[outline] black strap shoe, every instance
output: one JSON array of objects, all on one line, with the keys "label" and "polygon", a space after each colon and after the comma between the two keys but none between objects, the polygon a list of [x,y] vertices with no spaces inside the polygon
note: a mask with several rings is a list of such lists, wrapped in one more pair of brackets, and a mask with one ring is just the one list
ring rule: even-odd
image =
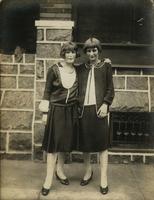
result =
[{"label": "black strap shoe", "polygon": [[51,189],[47,189],[43,187],[42,188],[41,193],[43,196],[47,196],[50,190]]},{"label": "black strap shoe", "polygon": [[56,175],[57,180],[59,180],[61,184],[65,185],[69,185],[69,181],[66,177],[66,179],[61,179],[58,175],[56,170],[55,176]]},{"label": "black strap shoe", "polygon": [[91,180],[92,180],[93,172],[92,170],[91,177],[90,175],[89,179],[86,180],[82,179],[80,183],[81,187],[82,186],[88,185]]},{"label": "black strap shoe", "polygon": [[108,186],[104,188],[100,186],[100,191],[103,195],[107,194],[109,190]]}]

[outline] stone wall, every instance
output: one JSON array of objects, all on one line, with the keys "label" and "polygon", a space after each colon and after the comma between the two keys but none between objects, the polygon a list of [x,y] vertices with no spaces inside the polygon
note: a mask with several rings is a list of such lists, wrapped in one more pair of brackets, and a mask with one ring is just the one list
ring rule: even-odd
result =
[{"label": "stone wall", "polygon": [[33,138],[34,108],[34,88],[35,82],[34,84],[35,74],[35,55],[31,54],[21,54],[20,56],[14,55],[6,55],[2,54],[0,60],[1,58],[1,66],[0,70],[1,76],[0,83],[1,81],[1,91],[0,89],[1,97],[0,101],[1,103],[1,128],[0,132],[1,142],[1,151],[4,156],[11,158],[20,158],[24,159],[31,158],[33,149]]},{"label": "stone wall", "polygon": [[112,111],[118,111],[122,112],[126,111],[126,112],[130,111],[135,112],[154,112],[154,82],[154,66],[134,66],[134,68],[130,66],[125,68],[121,66],[122,67],[117,67],[113,65],[113,76],[115,91],[116,91],[115,98],[112,105],[111,110]]}]

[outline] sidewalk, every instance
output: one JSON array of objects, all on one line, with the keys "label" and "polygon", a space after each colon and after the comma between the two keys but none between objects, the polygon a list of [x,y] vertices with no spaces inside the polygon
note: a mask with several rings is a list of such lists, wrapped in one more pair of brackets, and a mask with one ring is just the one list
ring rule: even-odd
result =
[{"label": "sidewalk", "polygon": [[82,167],[82,163],[78,164],[79,163],[65,164],[65,171],[70,181],[70,185],[68,186],[61,185],[54,177],[53,187],[48,196],[46,198],[38,194],[42,186],[45,176],[46,164],[41,162],[25,161],[5,160],[1,160],[1,189],[0,200],[35,200],[39,199],[41,200],[45,199],[52,200],[111,200],[154,200],[154,165],[138,164],[109,164],[108,176],[109,188],[109,193],[104,196],[99,191],[100,176],[100,172],[99,168],[97,164],[93,164],[93,168],[94,174],[93,179],[88,186],[81,187],[79,184],[81,178],[82,178],[84,171]]}]

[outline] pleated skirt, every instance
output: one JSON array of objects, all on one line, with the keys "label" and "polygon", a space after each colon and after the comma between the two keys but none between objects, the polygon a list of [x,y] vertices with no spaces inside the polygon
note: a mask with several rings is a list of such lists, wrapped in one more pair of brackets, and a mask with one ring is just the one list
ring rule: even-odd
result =
[{"label": "pleated skirt", "polygon": [[51,104],[50,107],[48,114],[47,123],[45,127],[44,137],[43,139],[42,146],[42,150],[44,150],[49,153],[60,152],[70,152],[77,149],[78,143],[78,124],[77,105],[75,104],[60,105],[58,104]]},{"label": "pleated skirt", "polygon": [[85,106],[82,118],[80,118],[79,123],[79,151],[86,152],[99,152],[108,149],[109,145],[109,134],[108,119],[107,117],[103,118],[98,118],[97,114],[96,113],[96,106],[94,105],[90,105],[92,106]]}]

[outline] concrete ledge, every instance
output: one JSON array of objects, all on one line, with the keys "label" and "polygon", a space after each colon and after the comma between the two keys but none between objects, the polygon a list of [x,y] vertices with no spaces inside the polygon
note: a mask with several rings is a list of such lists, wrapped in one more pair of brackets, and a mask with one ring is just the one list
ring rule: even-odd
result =
[{"label": "concrete ledge", "polygon": [[53,29],[72,29],[73,26],[74,28],[74,21],[68,21],[54,20],[36,20],[35,22],[35,26],[40,27],[49,27]]}]

